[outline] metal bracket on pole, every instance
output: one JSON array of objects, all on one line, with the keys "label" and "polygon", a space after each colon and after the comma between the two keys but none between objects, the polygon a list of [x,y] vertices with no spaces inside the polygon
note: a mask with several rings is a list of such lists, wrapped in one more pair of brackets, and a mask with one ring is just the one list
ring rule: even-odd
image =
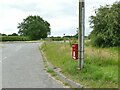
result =
[{"label": "metal bracket on pole", "polygon": [[78,40],[78,68],[81,69],[84,67],[84,39],[85,25],[85,0],[79,0],[79,31],[78,35],[79,33],[78,37],[79,35]]}]

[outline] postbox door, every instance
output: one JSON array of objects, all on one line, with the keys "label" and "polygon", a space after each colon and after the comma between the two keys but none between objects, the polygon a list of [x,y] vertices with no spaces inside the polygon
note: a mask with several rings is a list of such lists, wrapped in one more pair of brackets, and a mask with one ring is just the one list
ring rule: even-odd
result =
[{"label": "postbox door", "polygon": [[75,60],[79,59],[78,58],[78,44],[73,44],[72,47],[72,58]]}]

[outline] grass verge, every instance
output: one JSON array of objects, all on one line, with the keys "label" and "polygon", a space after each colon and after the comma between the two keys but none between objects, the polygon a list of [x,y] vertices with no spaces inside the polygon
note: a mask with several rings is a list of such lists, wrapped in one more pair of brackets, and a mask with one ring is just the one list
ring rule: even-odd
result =
[{"label": "grass verge", "polygon": [[71,86],[67,83],[63,81],[63,80],[59,78],[55,71],[50,67],[49,66],[46,60],[45,61],[45,56],[43,56],[43,54],[41,50],[41,48],[39,48],[41,54],[43,58],[44,68],[44,70],[48,73],[50,77],[54,79],[63,84],[65,88],[72,88],[72,86]]},{"label": "grass verge", "polygon": [[42,45],[42,48],[47,57],[47,58],[52,65],[58,68],[61,68],[61,73],[65,75],[67,77],[74,81],[83,85],[86,87],[95,88],[118,88],[118,54],[117,47],[111,48],[95,48],[88,45],[85,46],[85,58],[84,69],[80,71],[80,70],[77,69],[77,65],[78,63],[77,61],[73,61],[71,55],[71,48],[69,44],[70,43],[54,42],[47,42]]}]

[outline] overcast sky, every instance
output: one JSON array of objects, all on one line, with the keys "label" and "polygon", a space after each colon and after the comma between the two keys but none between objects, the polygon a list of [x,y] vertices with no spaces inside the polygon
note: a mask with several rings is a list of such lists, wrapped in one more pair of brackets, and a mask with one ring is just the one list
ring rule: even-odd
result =
[{"label": "overcast sky", "polygon": [[[4,33],[9,34],[16,33],[18,32],[17,25],[18,27],[18,23],[22,22],[27,16],[32,15],[38,15],[51,24],[51,36],[63,36],[63,34],[69,35],[73,35],[77,33],[76,32],[78,25],[78,4],[79,0],[0,0],[0,33]],[[92,15],[94,15],[94,11],[95,9],[100,7],[100,5],[112,4],[119,0],[85,0],[85,35],[88,35],[91,31],[89,24],[89,17]]]}]

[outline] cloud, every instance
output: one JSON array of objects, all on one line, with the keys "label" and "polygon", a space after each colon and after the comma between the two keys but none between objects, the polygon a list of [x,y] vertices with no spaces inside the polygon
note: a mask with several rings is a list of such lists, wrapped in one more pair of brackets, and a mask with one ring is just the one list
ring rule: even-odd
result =
[{"label": "cloud", "polygon": [[[72,34],[72,35],[76,33],[77,28],[77,24],[76,20],[77,18],[71,16],[70,18],[69,16],[67,17],[62,18],[64,17],[57,17],[57,20],[56,18],[48,20],[50,21],[48,22],[50,22],[52,26],[51,27],[52,30],[51,30],[54,34],[52,35],[55,35],[54,31],[55,32],[57,32],[57,35],[70,34]],[[70,32],[71,32],[72,33],[70,33]]]},{"label": "cloud", "polygon": [[[41,16],[41,17],[51,23],[51,29],[52,35],[57,36],[63,35],[64,33],[67,35],[72,35],[76,34],[76,29],[78,26],[78,1],[80,0],[1,0],[0,3],[0,29],[1,31],[0,32],[8,34],[15,32],[17,33],[18,31],[17,27],[20,22],[28,16],[31,15],[37,15]],[[111,1],[105,0],[99,0],[101,1],[93,0],[85,0],[85,9],[86,7],[85,14],[85,24],[86,28],[85,33],[87,36],[91,31],[89,24],[89,17],[92,15],[94,15],[94,9],[99,8],[100,5],[111,4],[117,0],[109,0]]]}]

